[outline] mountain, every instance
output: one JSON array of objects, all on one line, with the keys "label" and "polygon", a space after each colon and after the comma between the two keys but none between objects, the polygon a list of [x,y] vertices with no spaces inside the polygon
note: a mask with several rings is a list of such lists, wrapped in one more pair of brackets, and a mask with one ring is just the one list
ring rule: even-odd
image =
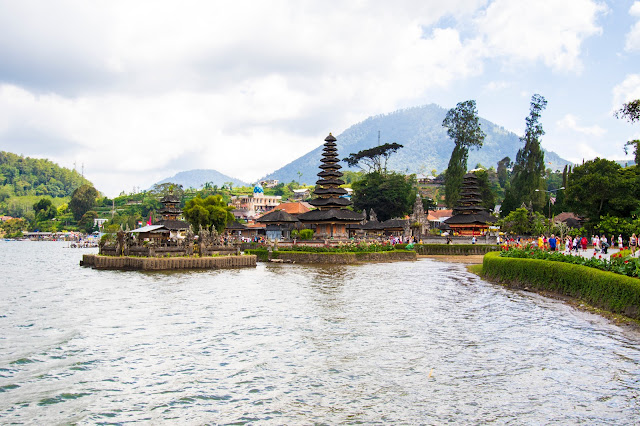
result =
[{"label": "mountain", "polygon": [[[338,151],[341,157],[378,145],[378,132],[380,132],[380,143],[396,142],[405,146],[391,156],[388,165],[389,169],[407,173],[422,173],[429,174],[433,168],[442,173],[447,167],[454,144],[448,136],[442,124],[448,110],[434,104],[400,110],[388,114],[371,117],[350,127],[337,136]],[[486,167],[497,166],[497,162],[508,155],[514,161],[518,150],[524,145],[517,135],[499,126],[481,118],[480,122],[483,130],[487,135],[481,150],[473,150],[469,152],[468,166],[470,170],[479,163]],[[313,184],[316,180],[322,153],[323,141],[319,141],[319,147],[268,175],[263,179],[277,179],[282,182],[299,181],[298,172],[302,172],[301,183]],[[548,168],[561,170],[566,164],[572,164],[552,152],[545,150],[545,159]],[[358,170],[349,168],[343,161],[343,170]]]},{"label": "mountain", "polygon": [[181,184],[185,188],[194,188],[198,189],[208,182],[212,185],[221,186],[227,182],[232,182],[234,186],[247,186],[247,183],[235,178],[230,177],[215,170],[209,169],[194,169],[196,170],[183,171],[178,173],[172,177],[166,178],[156,183],[156,184],[169,183]]}]

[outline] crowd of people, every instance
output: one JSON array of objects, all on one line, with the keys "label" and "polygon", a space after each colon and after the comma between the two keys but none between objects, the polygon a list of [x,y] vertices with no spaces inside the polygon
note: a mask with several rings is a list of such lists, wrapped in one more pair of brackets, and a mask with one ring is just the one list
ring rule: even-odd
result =
[{"label": "crowd of people", "polygon": [[634,232],[626,241],[621,234],[616,237],[613,235],[609,238],[604,234],[600,235],[592,235],[590,240],[585,236],[577,236],[575,237],[567,236],[562,240],[553,234],[548,237],[542,233],[538,238],[532,237],[526,238],[518,237],[498,239],[498,244],[503,244],[506,246],[515,246],[519,248],[526,247],[536,247],[541,250],[554,251],[563,251],[569,254],[574,251],[577,255],[581,249],[583,253],[591,248],[596,252],[607,254],[610,247],[617,247],[620,251],[627,248],[631,250],[631,254],[635,256],[638,249],[638,238]]}]

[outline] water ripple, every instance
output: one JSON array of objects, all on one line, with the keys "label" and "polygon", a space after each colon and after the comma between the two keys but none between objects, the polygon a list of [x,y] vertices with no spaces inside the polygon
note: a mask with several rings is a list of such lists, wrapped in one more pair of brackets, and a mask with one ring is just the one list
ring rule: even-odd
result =
[{"label": "water ripple", "polygon": [[408,263],[320,267],[269,264],[243,270],[145,273],[91,270],[77,267],[82,251],[66,248],[64,243],[0,243],[5,269],[0,287],[0,394],[0,422],[120,424],[131,422],[204,424],[378,423],[581,423],[634,424],[640,411],[640,345],[638,337],[600,318],[535,294],[510,291],[467,273],[463,266],[424,260]]}]

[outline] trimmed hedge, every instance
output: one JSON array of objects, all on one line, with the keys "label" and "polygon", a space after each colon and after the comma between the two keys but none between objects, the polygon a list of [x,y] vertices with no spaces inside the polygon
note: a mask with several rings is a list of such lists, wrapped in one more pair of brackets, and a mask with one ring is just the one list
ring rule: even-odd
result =
[{"label": "trimmed hedge", "polygon": [[405,261],[416,260],[416,252],[405,250],[399,250],[376,252],[319,252],[297,251],[288,250],[284,251],[273,251],[270,253],[265,249],[256,249],[254,250],[248,250],[244,253],[256,255],[259,261],[263,262],[267,262],[271,259],[280,259],[302,263],[325,263],[346,264],[364,262],[382,262]]},{"label": "trimmed hedge", "polygon": [[602,308],[615,313],[620,313],[635,319],[640,319],[640,279],[625,276],[584,266],[543,260],[501,257],[499,252],[493,252],[485,255],[483,262],[483,275],[488,278],[499,282],[517,286],[525,285],[540,290],[546,290],[584,300],[594,306]]},{"label": "trimmed hedge", "polygon": [[483,255],[493,251],[497,251],[501,249],[500,245],[478,244],[416,244],[413,249],[420,255]]},{"label": "trimmed hedge", "polygon": [[245,253],[251,255],[256,255],[258,260],[259,261],[264,262],[268,262],[269,260],[269,253],[267,249],[261,248],[256,248],[258,249],[253,249],[245,250]]}]

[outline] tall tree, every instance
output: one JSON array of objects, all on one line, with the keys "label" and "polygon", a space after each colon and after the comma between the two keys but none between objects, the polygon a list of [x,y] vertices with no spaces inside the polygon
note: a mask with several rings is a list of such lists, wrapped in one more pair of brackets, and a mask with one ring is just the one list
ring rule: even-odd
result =
[{"label": "tall tree", "polygon": [[481,129],[477,112],[475,100],[470,100],[458,103],[456,107],[449,110],[442,124],[443,127],[447,128],[447,134],[455,143],[445,176],[445,201],[448,207],[453,207],[458,202],[460,189],[467,166],[468,153],[469,149],[475,147],[480,148],[486,135]]},{"label": "tall tree", "polygon": [[73,192],[71,199],[69,203],[69,207],[73,214],[75,220],[80,220],[85,213],[93,208],[96,203],[96,199],[99,195],[98,191],[93,186],[88,184],[82,185]]},{"label": "tall tree", "polygon": [[369,172],[376,172],[384,174],[387,172],[387,162],[390,156],[404,146],[395,142],[393,143],[387,143],[368,149],[363,150],[356,153],[352,153],[347,157],[343,159],[349,166],[353,167],[357,165],[362,168],[362,165],[366,166]]},{"label": "tall tree", "polygon": [[[522,203],[531,204],[534,210],[541,211],[545,204],[545,174],[544,153],[540,146],[540,138],[545,133],[539,121],[542,111],[546,108],[547,102],[545,98],[538,94],[534,94],[531,99],[529,115],[526,119],[526,127],[524,136],[519,139],[525,144],[517,153],[513,168],[510,186],[506,193],[503,207],[517,207]],[[501,212],[505,215],[511,212],[503,208]]]},{"label": "tall tree", "polygon": [[505,188],[507,184],[509,176],[509,170],[512,166],[511,158],[507,156],[498,162],[497,167],[497,174],[499,183],[502,188]]}]

